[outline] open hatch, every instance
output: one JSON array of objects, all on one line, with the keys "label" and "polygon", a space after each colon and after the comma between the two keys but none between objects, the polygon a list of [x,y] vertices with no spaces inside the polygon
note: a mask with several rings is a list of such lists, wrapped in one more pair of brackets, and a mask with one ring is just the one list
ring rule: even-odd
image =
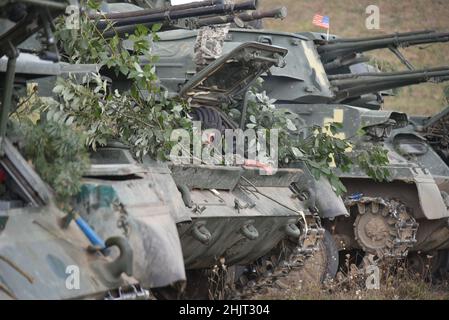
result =
[{"label": "open hatch", "polygon": [[221,57],[197,73],[192,79],[188,81],[180,91],[180,95],[185,98],[191,99],[194,105],[196,104],[219,105],[223,103],[229,103],[242,94],[251,86],[256,79],[273,66],[282,66],[288,50],[283,48],[254,42],[249,42],[241,45],[229,53]]}]

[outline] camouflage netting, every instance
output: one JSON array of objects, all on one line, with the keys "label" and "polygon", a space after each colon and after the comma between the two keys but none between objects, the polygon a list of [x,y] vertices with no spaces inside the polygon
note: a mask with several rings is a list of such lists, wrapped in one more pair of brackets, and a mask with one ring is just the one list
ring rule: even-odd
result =
[{"label": "camouflage netting", "polygon": [[224,26],[207,26],[202,28],[198,31],[198,35],[195,43],[194,50],[194,62],[199,66],[203,66],[207,65],[215,60],[221,56],[223,52],[223,45],[226,37],[229,31],[230,25],[226,25]]}]

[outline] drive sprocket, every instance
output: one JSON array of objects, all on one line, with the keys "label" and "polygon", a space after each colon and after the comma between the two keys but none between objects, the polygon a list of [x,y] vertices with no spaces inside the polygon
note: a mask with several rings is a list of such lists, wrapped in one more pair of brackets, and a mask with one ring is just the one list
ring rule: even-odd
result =
[{"label": "drive sprocket", "polygon": [[365,252],[376,255],[381,258],[386,257],[403,258],[407,256],[409,250],[416,242],[416,236],[418,224],[414,218],[408,213],[405,205],[398,201],[391,199],[368,197],[363,197],[356,200],[347,200],[346,205],[350,208],[355,208],[357,215],[353,226],[355,239],[360,246]]}]

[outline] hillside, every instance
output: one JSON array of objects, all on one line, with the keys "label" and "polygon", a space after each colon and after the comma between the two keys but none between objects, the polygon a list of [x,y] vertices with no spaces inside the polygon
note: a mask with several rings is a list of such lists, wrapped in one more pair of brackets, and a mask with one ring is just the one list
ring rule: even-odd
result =
[{"label": "hillside", "polygon": [[[397,0],[393,1],[379,0],[375,1],[369,0],[337,0],[333,1],[323,0],[260,0],[261,8],[271,8],[285,5],[288,9],[288,17],[283,21],[265,21],[265,27],[271,29],[294,32],[307,30],[314,31],[320,31],[324,30],[312,25],[312,18],[316,13],[330,16],[331,24],[331,33],[346,37],[365,36],[374,36],[387,33],[412,31],[427,29],[435,29],[449,31],[449,6],[447,0]],[[385,108],[404,111],[414,114],[430,115],[442,109],[445,105],[449,105],[449,82],[444,84],[426,84],[400,89],[395,97],[387,98]],[[417,68],[433,66],[449,65],[449,43],[428,46],[403,49],[403,52]],[[365,26],[366,15],[365,10],[369,4],[377,4],[380,9],[380,30],[368,30]],[[405,68],[388,49],[370,52],[372,57],[386,61],[385,65],[394,70],[404,70]]]}]

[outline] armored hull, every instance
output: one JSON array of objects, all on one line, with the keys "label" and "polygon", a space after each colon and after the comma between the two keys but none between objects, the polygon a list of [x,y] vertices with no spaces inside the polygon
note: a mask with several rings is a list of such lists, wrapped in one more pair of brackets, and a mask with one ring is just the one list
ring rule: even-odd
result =
[{"label": "armored hull", "polygon": [[[273,32],[264,30],[252,30],[230,29],[223,46],[225,52],[245,41],[255,41],[283,47],[289,51],[285,58],[286,68],[272,67],[269,74],[263,74],[264,88],[271,97],[277,99],[277,105],[281,108],[286,108],[298,114],[300,119],[299,128],[314,125],[322,126],[330,122],[341,123],[343,128],[338,137],[352,139],[357,146],[368,147],[373,144],[380,145],[389,151],[391,182],[376,182],[357,168],[348,173],[340,172],[339,175],[348,190],[342,198],[334,196],[330,188],[323,188],[322,183],[315,184],[315,190],[322,193],[317,195],[316,203],[328,229],[332,230],[341,250],[360,248],[371,253],[381,255],[405,256],[408,251],[429,251],[447,249],[449,236],[447,226],[448,211],[444,198],[446,183],[446,163],[434,150],[427,148],[423,154],[403,153],[408,144],[413,148],[413,140],[422,141],[417,133],[406,132],[409,121],[406,114],[395,112],[385,112],[361,107],[362,99],[354,106],[347,100],[344,104],[336,103],[338,95],[322,61],[316,43],[324,42],[323,38],[318,39],[306,34],[294,34]],[[189,62],[193,54],[192,44],[196,37],[196,31],[173,31],[162,34],[157,50],[161,57],[159,73],[163,84],[171,91],[195,73],[194,65]],[[373,206],[376,213],[379,208],[386,211],[404,211],[404,217],[397,220],[385,213],[392,220],[388,223],[376,217],[362,219],[357,217],[363,215],[364,210]],[[368,133],[362,142],[358,140],[357,132],[361,128]],[[431,35],[432,41],[446,41],[447,36],[438,34],[438,40],[435,35]],[[420,80],[412,80],[422,82],[421,77],[406,73],[397,75]],[[391,223],[402,224],[404,229],[390,229]],[[406,207],[401,209],[391,204],[397,200]],[[386,86],[407,85],[410,83],[390,83]],[[370,229],[366,224],[370,225],[370,221],[377,226]],[[386,236],[387,233],[393,233],[394,237]],[[406,136],[412,137],[409,143]],[[338,231],[338,225],[343,226]],[[372,89],[379,89],[377,85]]]}]

